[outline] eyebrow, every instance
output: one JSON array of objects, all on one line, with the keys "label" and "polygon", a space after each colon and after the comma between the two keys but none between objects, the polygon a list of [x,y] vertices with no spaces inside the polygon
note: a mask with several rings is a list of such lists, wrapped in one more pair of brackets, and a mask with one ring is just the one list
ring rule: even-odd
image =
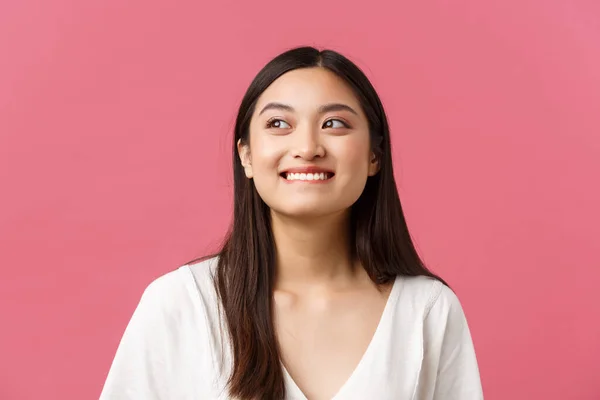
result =
[{"label": "eyebrow", "polygon": [[[319,107],[318,112],[319,114],[323,114],[328,112],[337,111],[348,111],[356,115],[359,115],[353,108],[345,104],[339,103],[329,103]],[[292,106],[286,104],[275,102],[270,102],[263,107],[259,114],[261,115],[268,110],[274,109],[277,110],[282,110],[292,112],[295,110]]]}]

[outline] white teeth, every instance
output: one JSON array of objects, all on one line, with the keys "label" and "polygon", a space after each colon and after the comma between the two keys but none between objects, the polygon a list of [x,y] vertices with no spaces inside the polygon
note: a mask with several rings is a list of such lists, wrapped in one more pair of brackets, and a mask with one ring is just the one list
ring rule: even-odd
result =
[{"label": "white teeth", "polygon": [[320,180],[324,180],[329,179],[330,176],[329,173],[286,173],[286,179],[289,180],[300,180],[305,181]]}]

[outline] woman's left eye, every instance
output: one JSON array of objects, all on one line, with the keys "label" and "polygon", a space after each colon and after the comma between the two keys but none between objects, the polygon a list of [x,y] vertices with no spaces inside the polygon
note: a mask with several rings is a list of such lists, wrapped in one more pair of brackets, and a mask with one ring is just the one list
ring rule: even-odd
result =
[{"label": "woman's left eye", "polygon": [[335,128],[333,129],[342,128],[348,128],[348,125],[342,121],[337,119],[329,119],[331,120],[327,120],[323,125],[323,128]]}]

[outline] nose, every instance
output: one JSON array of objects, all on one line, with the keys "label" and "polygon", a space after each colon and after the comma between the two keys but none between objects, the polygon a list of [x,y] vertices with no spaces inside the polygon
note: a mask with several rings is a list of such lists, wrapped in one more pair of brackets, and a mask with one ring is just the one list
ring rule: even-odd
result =
[{"label": "nose", "polygon": [[301,158],[305,160],[312,160],[317,157],[325,157],[325,149],[321,142],[321,136],[318,130],[310,127],[307,127],[303,129],[298,129],[292,134],[295,136],[293,146],[293,154],[294,158]]}]

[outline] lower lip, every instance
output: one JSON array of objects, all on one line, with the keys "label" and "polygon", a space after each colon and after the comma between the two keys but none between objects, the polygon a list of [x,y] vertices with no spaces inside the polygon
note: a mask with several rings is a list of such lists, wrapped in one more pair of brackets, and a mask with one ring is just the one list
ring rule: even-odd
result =
[{"label": "lower lip", "polygon": [[325,184],[331,182],[335,177],[335,175],[328,179],[322,180],[321,179],[317,180],[289,180],[281,176],[280,177],[285,183],[290,184],[300,183],[303,184]]}]

